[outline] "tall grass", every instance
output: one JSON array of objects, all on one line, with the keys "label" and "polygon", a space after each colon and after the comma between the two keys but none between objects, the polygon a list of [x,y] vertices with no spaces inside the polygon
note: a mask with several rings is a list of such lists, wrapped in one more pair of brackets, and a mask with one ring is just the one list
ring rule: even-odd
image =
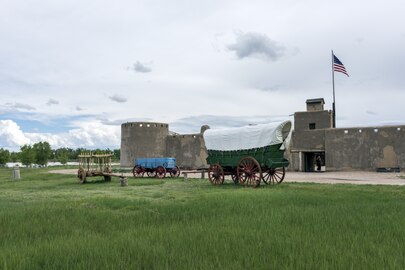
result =
[{"label": "tall grass", "polygon": [[120,187],[118,179],[106,184],[95,177],[91,183],[79,185],[74,176],[49,174],[46,169],[21,169],[22,181],[11,181],[11,170],[0,169],[0,269],[284,269],[288,268],[323,269],[405,269],[405,188],[392,186],[360,186],[348,185],[288,184],[261,187],[256,189],[239,187],[229,183],[222,186],[212,186],[208,181],[173,179],[164,180],[150,179],[129,179],[129,187]]}]

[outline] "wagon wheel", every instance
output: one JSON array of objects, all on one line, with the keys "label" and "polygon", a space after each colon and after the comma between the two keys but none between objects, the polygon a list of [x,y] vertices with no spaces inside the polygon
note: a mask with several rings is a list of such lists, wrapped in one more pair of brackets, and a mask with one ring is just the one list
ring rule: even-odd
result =
[{"label": "wagon wheel", "polygon": [[241,184],[250,186],[255,187],[259,186],[262,177],[262,173],[260,165],[257,161],[257,160],[252,157],[246,157],[241,159],[238,165],[237,170],[237,174],[239,181]]},{"label": "wagon wheel", "polygon": [[180,174],[180,170],[178,166],[174,166],[176,167],[172,168],[172,170],[170,170],[170,176],[173,177],[178,177]]},{"label": "wagon wheel", "polygon": [[285,176],[285,168],[283,167],[279,167],[281,168],[271,168],[264,173],[263,176],[262,180],[267,184],[280,184],[283,180]]},{"label": "wagon wheel", "polygon": [[84,169],[83,168],[79,168],[77,176],[79,180],[80,185],[81,184],[85,183],[86,179],[86,173]]},{"label": "wagon wheel", "polygon": [[156,176],[161,179],[165,177],[166,171],[166,169],[162,166],[158,166],[155,171],[156,171]]},{"label": "wagon wheel", "polygon": [[143,177],[144,171],[142,167],[138,165],[136,165],[135,167],[134,165],[133,172],[132,170],[134,177]]},{"label": "wagon wheel", "polygon": [[238,172],[235,172],[231,174],[231,177],[233,181],[235,184],[239,184],[239,179],[237,173]]},{"label": "wagon wheel", "polygon": [[156,171],[154,170],[152,171],[147,171],[148,178],[149,177],[156,177]]},{"label": "wagon wheel", "polygon": [[209,166],[208,173],[209,181],[214,185],[218,185],[223,183],[224,181],[224,175],[223,168],[218,164],[213,164]]}]

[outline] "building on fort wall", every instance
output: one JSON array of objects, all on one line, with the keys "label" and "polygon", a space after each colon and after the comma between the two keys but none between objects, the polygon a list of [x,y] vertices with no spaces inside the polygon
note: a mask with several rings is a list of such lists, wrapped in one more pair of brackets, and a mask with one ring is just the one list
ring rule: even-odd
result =
[{"label": "building on fort wall", "polygon": [[[291,141],[286,156],[290,162],[288,170],[310,172],[315,170],[316,157],[320,156],[322,163],[322,171],[350,170],[395,171],[405,169],[405,126],[356,127],[350,128],[333,128],[333,116],[332,111],[324,109],[324,98],[306,100],[307,110],[303,112],[295,112],[294,117],[294,128],[291,135]],[[121,167],[133,167],[136,158],[160,157],[175,157],[178,166],[184,169],[196,169],[209,167],[206,162],[207,154],[203,136],[203,132],[210,127],[202,125],[200,133],[183,135],[170,132],[168,124],[147,122],[130,122],[121,125]]]},{"label": "building on fort wall", "polygon": [[294,115],[294,129],[292,133],[289,152],[290,170],[312,172],[315,168],[315,160],[318,155],[322,160],[322,170],[367,170],[388,171],[405,169],[405,126],[354,127],[352,128],[333,128],[333,116],[332,111],[324,110],[324,100],[322,99],[309,99],[306,101],[307,105],[307,111],[303,112],[296,112]]}]

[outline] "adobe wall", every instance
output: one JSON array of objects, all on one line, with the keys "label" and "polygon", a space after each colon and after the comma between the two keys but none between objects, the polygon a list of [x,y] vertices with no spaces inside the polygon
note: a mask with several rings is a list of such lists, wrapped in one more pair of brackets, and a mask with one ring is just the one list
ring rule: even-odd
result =
[{"label": "adobe wall", "polygon": [[398,167],[405,170],[405,126],[396,126],[394,127],[378,127],[356,128],[349,128],[329,129],[325,131],[325,157],[327,170],[375,170],[378,168],[394,168]]},{"label": "adobe wall", "polygon": [[308,130],[292,131],[291,140],[290,145],[286,152],[286,157],[290,163],[287,170],[294,171],[303,171],[303,163],[302,156],[301,152],[325,152],[325,129],[321,129],[319,130]]},{"label": "adobe wall", "polygon": [[332,112],[330,111],[324,110],[322,111],[314,111],[296,112],[294,115],[294,130],[298,131],[305,130],[309,130],[309,124],[312,123],[316,123],[316,125],[315,129],[323,129],[332,127]]},{"label": "adobe wall", "polygon": [[303,152],[321,151],[325,151],[325,129],[318,130],[310,130],[292,131],[290,150],[292,152],[302,151]]},{"label": "adobe wall", "polygon": [[202,134],[192,134],[190,135],[172,135],[167,137],[166,144],[166,152],[167,156],[175,157],[177,165],[181,168],[188,169],[206,168],[207,167],[206,157],[207,159],[207,153],[204,140]]},{"label": "adobe wall", "polygon": [[141,122],[133,122],[129,123],[125,123],[121,125],[121,148],[120,165],[123,167],[133,167],[135,158],[166,157],[166,139],[169,135],[168,124],[163,123]]}]

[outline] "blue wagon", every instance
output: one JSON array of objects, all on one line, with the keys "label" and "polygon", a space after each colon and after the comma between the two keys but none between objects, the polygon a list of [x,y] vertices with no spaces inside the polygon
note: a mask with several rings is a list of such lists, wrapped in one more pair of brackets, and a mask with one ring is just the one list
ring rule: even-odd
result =
[{"label": "blue wagon", "polygon": [[180,170],[178,166],[176,166],[176,158],[166,157],[164,158],[141,158],[135,159],[135,165],[133,169],[133,175],[136,177],[143,177],[145,173],[150,177],[164,178],[167,171],[171,177],[178,177],[180,174]]}]

